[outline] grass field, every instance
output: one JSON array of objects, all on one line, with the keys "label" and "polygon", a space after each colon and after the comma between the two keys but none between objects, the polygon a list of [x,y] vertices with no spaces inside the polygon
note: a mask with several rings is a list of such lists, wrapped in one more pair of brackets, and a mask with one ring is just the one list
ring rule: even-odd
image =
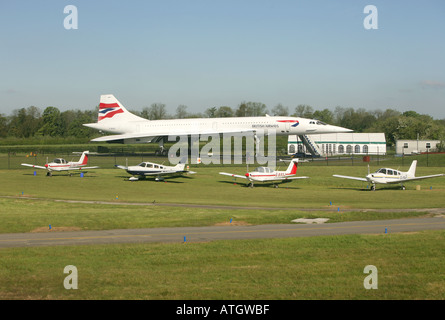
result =
[{"label": "grass field", "polygon": [[[359,235],[309,238],[237,241],[218,241],[207,243],[115,245],[0,249],[0,299],[445,299],[445,282],[442,269],[445,261],[444,230],[418,233],[379,235]],[[213,225],[231,220],[248,224],[285,223],[300,217],[329,217],[331,222],[420,216],[426,213],[410,211],[395,213],[391,209],[442,208],[445,203],[445,177],[407,184],[407,190],[403,191],[397,186],[379,187],[376,192],[369,191],[365,183],[334,178],[331,174],[366,175],[366,166],[339,166],[302,163],[297,173],[311,178],[282,185],[277,189],[267,186],[247,188],[239,181],[217,174],[222,171],[244,174],[246,169],[241,166],[192,166],[198,174],[165,182],[144,181],[130,182],[125,171],[112,168],[113,158],[105,168],[86,173],[84,177],[61,175],[46,177],[44,172],[25,169],[0,170],[0,233],[39,231],[49,227],[82,230]],[[66,290],[63,286],[63,267],[74,264],[79,270],[79,290]],[[379,269],[379,290],[365,290],[363,268],[370,263]],[[124,203],[154,203],[179,203],[203,205],[235,206],[240,208],[213,208],[129,205]],[[444,173],[443,167],[418,166],[417,175]],[[104,201],[110,204],[65,203],[57,200]],[[386,210],[361,213],[363,208]],[[400,169],[407,169],[410,163],[406,161]],[[371,170],[377,169],[376,164],[371,164]],[[321,209],[309,212],[302,209]]]},{"label": "grass field", "polygon": [[[108,245],[36,248],[2,249],[0,264],[0,299],[6,299],[223,299],[280,299],[445,299],[445,280],[443,274],[445,259],[443,242],[445,234],[444,230],[418,233],[381,235],[360,235],[262,240],[218,241],[209,243]],[[66,275],[62,271],[66,265],[74,265],[78,270],[79,281],[77,290],[66,290],[62,284]],[[368,265],[374,265],[378,271],[378,290],[366,290],[363,285],[366,275],[363,270]]]}]

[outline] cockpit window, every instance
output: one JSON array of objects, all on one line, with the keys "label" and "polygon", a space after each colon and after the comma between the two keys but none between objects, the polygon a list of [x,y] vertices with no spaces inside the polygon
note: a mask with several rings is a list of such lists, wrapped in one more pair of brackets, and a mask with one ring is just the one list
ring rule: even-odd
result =
[{"label": "cockpit window", "polygon": [[146,165],[144,162],[142,163],[141,163],[137,166],[145,167]]},{"label": "cockpit window", "polygon": [[378,173],[386,174],[386,169],[384,168],[382,168],[378,170],[375,172]]},{"label": "cockpit window", "polygon": [[327,124],[321,121],[317,121],[317,123],[315,124],[320,125],[325,125]]}]

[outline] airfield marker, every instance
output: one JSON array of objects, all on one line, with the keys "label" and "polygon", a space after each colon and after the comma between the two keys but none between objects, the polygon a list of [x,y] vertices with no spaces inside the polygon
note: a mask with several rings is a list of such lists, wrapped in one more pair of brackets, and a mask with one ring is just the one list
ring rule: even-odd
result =
[{"label": "airfield marker", "polygon": [[332,205],[332,201],[330,201],[330,205]]},{"label": "airfield marker", "polygon": [[37,174],[37,172],[35,170],[33,174],[35,177]]},{"label": "airfield marker", "polygon": [[387,234],[387,227],[385,227],[385,234]]},{"label": "airfield marker", "polygon": [[50,231],[52,227],[50,223],[49,225],[49,229]]},{"label": "airfield marker", "polygon": [[339,206],[337,211],[340,212],[340,208]]},{"label": "airfield marker", "polygon": [[184,236],[184,243],[186,243],[186,236]]},{"label": "airfield marker", "polygon": [[230,223],[232,223],[232,217],[230,220]]}]

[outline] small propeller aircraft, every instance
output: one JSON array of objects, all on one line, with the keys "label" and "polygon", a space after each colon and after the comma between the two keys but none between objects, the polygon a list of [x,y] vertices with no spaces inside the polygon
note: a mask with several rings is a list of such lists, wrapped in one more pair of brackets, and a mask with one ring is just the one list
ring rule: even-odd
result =
[{"label": "small propeller aircraft", "polygon": [[57,158],[53,160],[53,161],[42,166],[35,165],[23,163],[20,165],[24,166],[41,169],[47,170],[47,176],[52,176],[52,172],[71,171],[91,169],[99,168],[96,166],[90,167],[86,167],[88,161],[88,157],[89,151],[83,151],[79,161],[75,162],[68,162],[62,158]]},{"label": "small propeller aircraft", "polygon": [[254,187],[254,182],[258,182],[272,184],[276,188],[278,187],[278,183],[290,182],[295,179],[305,179],[310,177],[302,176],[295,176],[297,171],[298,159],[292,159],[286,171],[275,171],[267,167],[260,167],[256,168],[253,172],[249,172],[244,175],[238,175],[229,173],[221,172],[219,174],[229,176],[236,178],[241,178],[249,180],[247,186]]},{"label": "small propeller aircraft", "polygon": [[340,175],[333,175],[334,177],[341,178],[356,180],[366,182],[372,183],[371,190],[376,190],[376,184],[401,184],[402,189],[405,190],[404,183],[416,180],[432,178],[437,177],[444,176],[445,174],[439,174],[424,176],[416,177],[415,174],[417,164],[417,160],[414,160],[411,165],[408,171],[404,172],[397,170],[389,168],[379,168],[376,172],[372,173],[369,172],[369,164],[368,167],[368,174],[365,178],[355,177]]},{"label": "small propeller aircraft", "polygon": [[194,174],[197,172],[185,170],[185,163],[180,163],[175,166],[168,166],[160,164],[149,162],[143,162],[135,166],[129,166],[115,165],[117,168],[125,170],[134,176],[129,178],[130,181],[136,181],[140,179],[145,179],[146,177],[153,176],[155,177],[155,181],[163,181],[165,176],[179,176],[183,174]]}]

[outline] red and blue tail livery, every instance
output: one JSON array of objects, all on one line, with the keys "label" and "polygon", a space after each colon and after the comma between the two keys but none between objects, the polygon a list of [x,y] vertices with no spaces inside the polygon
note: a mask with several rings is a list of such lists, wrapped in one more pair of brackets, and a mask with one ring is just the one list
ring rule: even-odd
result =
[{"label": "red and blue tail livery", "polygon": [[120,106],[116,103],[107,104],[105,103],[100,103],[99,107],[98,120],[99,121],[100,121],[106,118],[111,118],[115,115],[119,113],[123,113],[124,112]]}]

